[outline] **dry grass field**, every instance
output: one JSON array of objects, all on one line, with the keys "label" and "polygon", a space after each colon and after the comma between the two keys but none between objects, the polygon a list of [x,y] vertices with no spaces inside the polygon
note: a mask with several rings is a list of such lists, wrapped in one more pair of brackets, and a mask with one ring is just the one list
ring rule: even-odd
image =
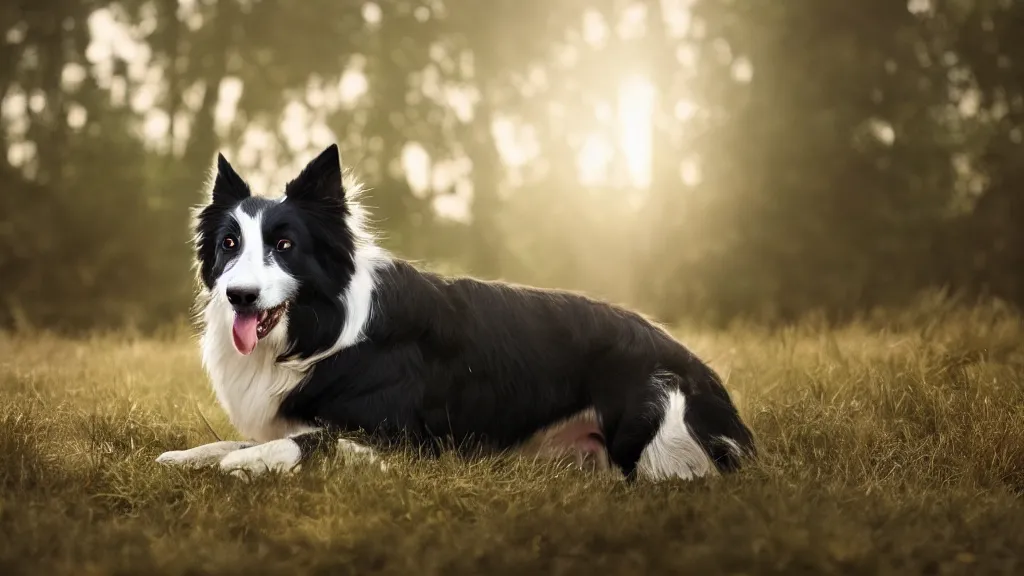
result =
[{"label": "dry grass field", "polygon": [[5,574],[874,574],[1011,574],[1024,572],[1024,331],[1021,316],[997,306],[964,307],[937,301],[919,308],[830,330],[812,321],[779,331],[739,327],[720,332],[679,330],[677,335],[720,371],[759,440],[761,461],[737,475],[690,482],[633,485],[511,458],[419,461],[407,455],[392,454],[389,471],[337,459],[286,477],[271,475],[246,482],[214,472],[168,469],[153,463],[160,452],[234,436],[203,378],[194,342],[186,334],[146,339],[120,333],[76,340],[44,335],[0,335],[0,573]]}]

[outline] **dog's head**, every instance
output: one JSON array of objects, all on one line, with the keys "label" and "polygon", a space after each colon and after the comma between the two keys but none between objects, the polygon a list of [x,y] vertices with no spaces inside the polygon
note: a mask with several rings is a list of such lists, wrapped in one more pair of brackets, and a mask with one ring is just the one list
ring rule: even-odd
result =
[{"label": "dog's head", "polygon": [[260,341],[273,335],[280,348],[315,347],[315,343],[302,341],[317,338],[317,333],[335,327],[344,320],[344,306],[339,298],[355,272],[356,230],[346,198],[338,149],[334,144],[309,163],[295,179],[288,183],[281,198],[267,198],[252,195],[250,188],[223,156],[219,155],[209,201],[198,211],[195,227],[198,268],[209,309],[230,326],[236,351],[245,355],[251,354]]}]

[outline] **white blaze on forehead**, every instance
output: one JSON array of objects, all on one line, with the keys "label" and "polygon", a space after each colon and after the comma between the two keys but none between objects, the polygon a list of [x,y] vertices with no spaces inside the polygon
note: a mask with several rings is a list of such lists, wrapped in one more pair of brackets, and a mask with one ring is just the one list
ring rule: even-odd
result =
[{"label": "white blaze on forehead", "polygon": [[258,212],[254,215],[249,215],[238,206],[233,215],[240,228],[240,239],[242,252],[231,267],[237,271],[231,285],[238,286],[248,286],[255,287],[259,286],[259,277],[264,265],[264,246],[261,223],[262,219],[262,212]]},{"label": "white blaze on forehead", "polygon": [[228,264],[224,273],[218,282],[220,293],[232,288],[246,288],[259,290],[260,295],[256,306],[263,309],[276,307],[290,298],[297,288],[297,280],[282,269],[274,259],[267,256],[262,227],[262,210],[251,215],[246,212],[239,206],[232,214],[240,229],[241,252],[233,261]]}]

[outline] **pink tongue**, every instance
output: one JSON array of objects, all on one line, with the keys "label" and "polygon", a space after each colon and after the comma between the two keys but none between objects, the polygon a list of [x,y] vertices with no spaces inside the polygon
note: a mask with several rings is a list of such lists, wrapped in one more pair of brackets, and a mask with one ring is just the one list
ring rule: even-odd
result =
[{"label": "pink tongue", "polygon": [[256,346],[258,341],[257,330],[258,319],[256,315],[246,315],[236,314],[233,325],[233,338],[236,349],[243,355],[248,355],[253,351]]}]

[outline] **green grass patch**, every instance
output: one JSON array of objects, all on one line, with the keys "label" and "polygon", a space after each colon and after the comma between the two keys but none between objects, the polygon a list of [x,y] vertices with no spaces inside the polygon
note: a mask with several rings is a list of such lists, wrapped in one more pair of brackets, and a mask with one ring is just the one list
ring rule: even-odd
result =
[{"label": "green grass patch", "polygon": [[738,326],[723,332],[678,330],[678,336],[719,370],[757,437],[762,456],[754,466],[729,477],[628,486],[615,480],[510,458],[417,460],[404,454],[392,455],[390,470],[330,459],[292,476],[267,475],[246,483],[212,470],[190,471],[159,467],[153,459],[165,450],[188,448],[220,437],[237,438],[219,409],[199,365],[195,341],[179,336],[151,339],[116,334],[75,341],[46,335],[0,335],[0,573],[5,574],[671,574],[1013,574],[1024,570],[1024,327],[1017,313],[993,307],[940,307],[868,319],[838,330],[813,322],[777,331]]}]

